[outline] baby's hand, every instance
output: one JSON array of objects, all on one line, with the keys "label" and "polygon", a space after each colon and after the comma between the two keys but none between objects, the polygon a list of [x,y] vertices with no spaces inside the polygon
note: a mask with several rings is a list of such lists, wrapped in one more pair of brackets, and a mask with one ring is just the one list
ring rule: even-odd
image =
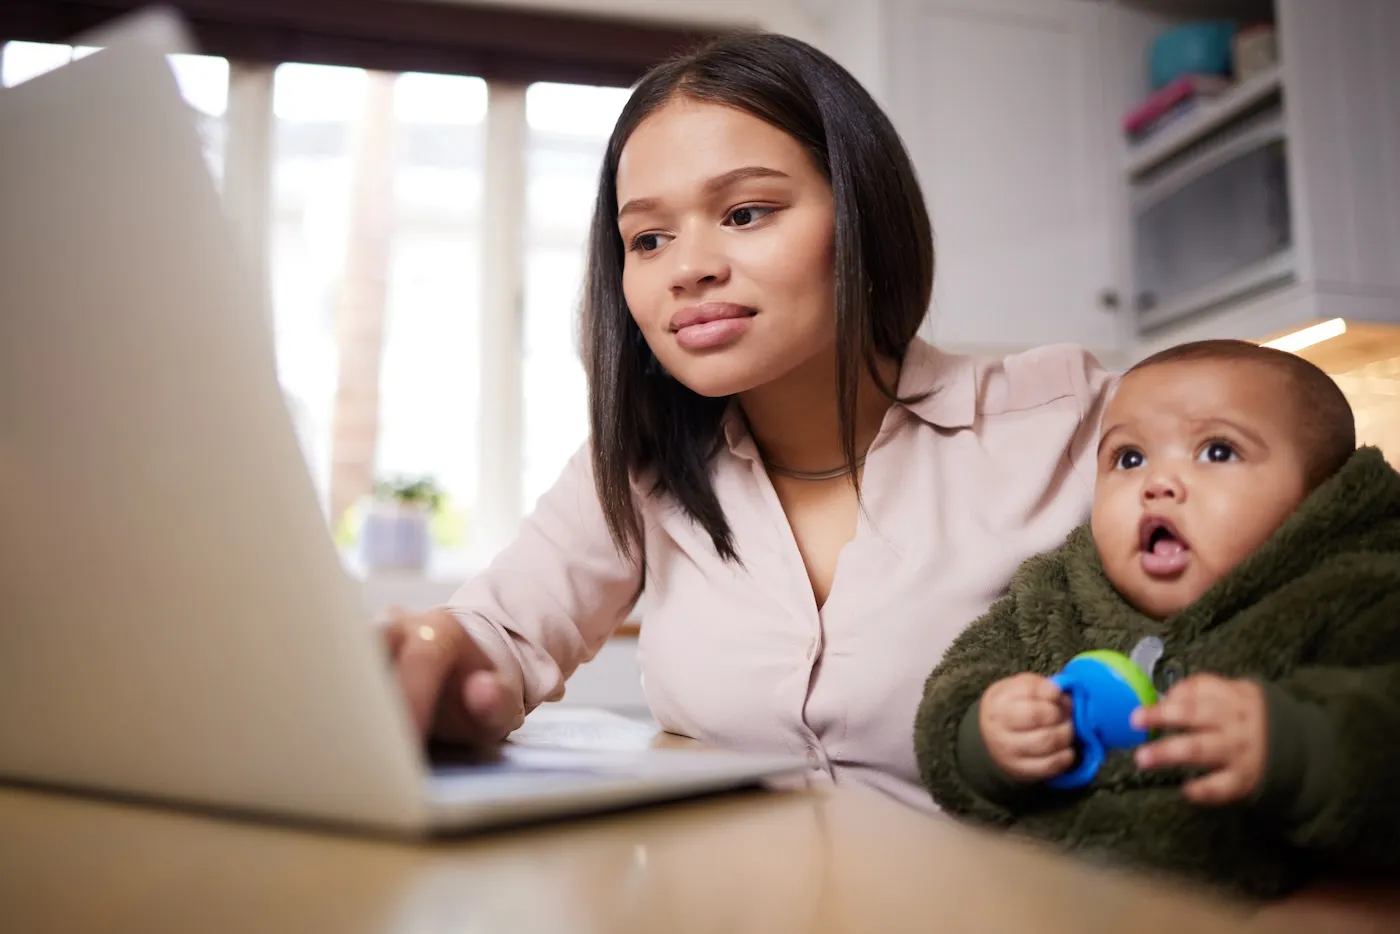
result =
[{"label": "baby's hand", "polygon": [[1039,675],[1023,673],[995,682],[983,694],[979,709],[979,726],[983,740],[994,762],[1012,779],[1026,783],[1037,782],[1060,774],[1071,766],[1075,758],[1069,700],[1052,681]]},{"label": "baby's hand", "polygon": [[1187,798],[1199,804],[1220,805],[1241,801],[1253,793],[1261,780],[1267,749],[1267,719],[1264,692],[1258,684],[1245,680],[1231,680],[1212,675],[1197,675],[1177,683],[1156,706],[1138,709],[1133,716],[1133,725],[1144,730],[1167,728],[1182,731],[1139,748],[1135,755],[1139,768],[1148,769],[1176,766],[1208,768],[1210,773],[1187,782],[1182,789]]}]

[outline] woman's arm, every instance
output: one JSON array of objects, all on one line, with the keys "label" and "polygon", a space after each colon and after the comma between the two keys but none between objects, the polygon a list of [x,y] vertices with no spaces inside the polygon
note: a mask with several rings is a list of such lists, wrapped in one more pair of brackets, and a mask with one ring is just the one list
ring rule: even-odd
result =
[{"label": "woman's arm", "polygon": [[486,569],[462,586],[446,607],[459,620],[495,666],[509,708],[505,720],[512,730],[537,704],[562,697],[565,681],[580,664],[592,658],[633,607],[643,582],[642,564],[622,558],[612,541],[595,491],[587,444],[571,458],[555,485],[541,497],[533,514],[526,519],[516,539]]}]

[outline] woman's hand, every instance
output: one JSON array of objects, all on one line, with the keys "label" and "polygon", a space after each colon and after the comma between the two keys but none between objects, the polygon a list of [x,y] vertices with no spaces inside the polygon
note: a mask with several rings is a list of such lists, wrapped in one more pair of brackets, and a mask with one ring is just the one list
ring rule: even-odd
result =
[{"label": "woman's hand", "polygon": [[1045,780],[1062,773],[1074,763],[1073,731],[1068,698],[1047,678],[1029,673],[1023,673],[995,682],[984,692],[979,707],[979,726],[983,740],[993,760],[1002,771],[1014,780],[1027,783]]},{"label": "woman's hand", "polygon": [[420,614],[409,614],[393,609],[382,634],[419,736],[460,743],[491,744],[503,740],[509,730],[512,709],[492,662],[470,636],[460,622],[447,611],[439,609]]},{"label": "woman's hand", "polygon": [[1139,768],[1150,769],[1174,766],[1206,768],[1209,774],[1189,781],[1182,788],[1187,798],[1199,804],[1222,805],[1243,800],[1254,792],[1262,778],[1267,748],[1267,714],[1263,689],[1253,681],[1228,679],[1213,675],[1197,675],[1178,682],[1157,705],[1135,711],[1133,725],[1143,730],[1171,729],[1179,732],[1139,748],[1135,757]]}]

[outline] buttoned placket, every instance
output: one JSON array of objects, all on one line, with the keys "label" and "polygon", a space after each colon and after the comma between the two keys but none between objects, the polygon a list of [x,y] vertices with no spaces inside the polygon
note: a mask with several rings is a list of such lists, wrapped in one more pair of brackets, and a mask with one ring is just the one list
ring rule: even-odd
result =
[{"label": "buttoned placket", "polygon": [[767,509],[773,535],[768,544],[778,557],[785,572],[781,581],[759,583],[773,583],[784,590],[778,602],[789,610],[788,616],[803,634],[804,641],[793,676],[776,686],[774,690],[787,693],[778,707],[787,715],[788,745],[805,757],[811,768],[832,774],[832,767],[821,739],[809,725],[805,716],[806,702],[811,690],[813,674],[823,650],[822,624],[805,566],[780,501],[760,457],[755,443],[736,414],[732,413],[725,427],[730,453],[748,463],[751,477]]},{"label": "buttoned placket", "polygon": [[[784,585],[792,589],[792,600],[782,600],[784,606],[805,608],[803,613],[792,609],[791,616],[808,634],[803,659],[800,697],[793,697],[795,713],[790,727],[804,746],[803,752],[810,767],[834,777],[834,768],[822,739],[812,728],[806,718],[806,705],[814,686],[814,672],[825,648],[823,608],[817,606],[806,567],[776,491],[758,453],[756,444],[739,418],[731,413],[725,429],[730,452],[749,464],[750,474],[770,512],[776,538],[775,547],[786,570]],[[895,404],[885,416],[870,449],[871,453],[882,444],[904,417]],[[842,549],[826,608],[831,607],[842,560],[854,539]]]}]

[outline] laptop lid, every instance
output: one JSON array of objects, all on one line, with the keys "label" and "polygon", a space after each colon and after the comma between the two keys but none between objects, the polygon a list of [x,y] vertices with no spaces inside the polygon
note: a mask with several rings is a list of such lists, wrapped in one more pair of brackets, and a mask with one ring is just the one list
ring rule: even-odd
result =
[{"label": "laptop lid", "polygon": [[108,48],[0,94],[0,472],[0,591],[6,598],[0,633],[0,776],[225,807],[406,828],[425,824],[422,757],[353,583],[330,540],[283,401],[258,287],[247,274],[201,153],[197,130],[163,55],[171,34],[144,18],[133,32],[105,32]]},{"label": "laptop lid", "polygon": [[72,38],[70,44],[74,46],[104,48],[115,44],[125,47],[140,45],[153,52],[164,55],[197,54],[197,46],[184,21],[176,11],[168,7],[152,6],[137,10],[109,21]]}]

